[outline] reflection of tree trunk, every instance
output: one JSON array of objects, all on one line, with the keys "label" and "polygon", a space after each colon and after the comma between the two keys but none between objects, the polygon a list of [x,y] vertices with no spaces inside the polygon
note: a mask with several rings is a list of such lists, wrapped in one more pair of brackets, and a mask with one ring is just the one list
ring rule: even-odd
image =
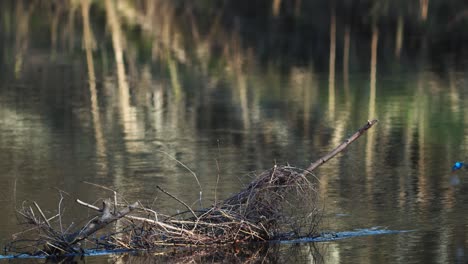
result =
[{"label": "reflection of tree trunk", "polygon": [[151,21],[154,16],[156,4],[159,1],[155,0],[146,0],[146,12],[145,17],[146,15],[146,20],[147,20]]},{"label": "reflection of tree trunk", "polygon": [[298,91],[292,94],[292,98],[302,98],[303,124],[303,132],[305,138],[310,138],[310,133],[309,135],[310,127],[311,109],[313,109],[315,104],[318,97],[317,92],[317,86],[314,81],[314,77],[313,68],[311,67],[307,69],[295,68],[291,71],[290,78],[290,86],[295,88]]},{"label": "reflection of tree trunk", "polygon": [[[449,77],[450,96],[451,108],[452,113],[461,113],[460,109],[460,105],[459,94],[456,88],[455,72],[450,68],[448,73]],[[443,204],[445,209],[449,209],[453,208],[456,204],[456,198],[455,194],[457,193],[456,188],[448,188],[443,196],[444,202]],[[448,153],[448,157],[445,163],[447,168],[453,164],[447,164],[448,161],[458,160],[452,156],[453,152],[452,151],[448,152]]]},{"label": "reflection of tree trunk", "polygon": [[460,113],[460,107],[461,109],[460,100],[461,96],[458,91],[456,85],[456,78],[455,73],[453,68],[448,69],[449,85],[449,89],[450,107],[452,112],[455,113]]},{"label": "reflection of tree trunk", "polygon": [[[123,41],[119,18],[116,13],[115,5],[115,1],[111,0],[105,0],[105,5],[107,16],[107,23],[112,37],[112,41],[114,52],[114,57],[117,70],[118,87],[119,95],[119,106],[118,108],[120,112],[121,124],[125,138],[125,143],[126,151],[138,151],[139,146],[135,146],[131,140],[138,139],[139,134],[142,130],[137,126],[135,110],[130,105],[130,92],[126,77],[126,73],[123,56]],[[118,173],[115,179],[116,185],[120,185],[122,174]]]},{"label": "reflection of tree trunk", "polygon": [[[376,84],[377,62],[378,36],[378,30],[377,25],[374,25],[372,30],[371,51],[371,59],[370,82],[369,110],[369,115],[368,117],[370,120],[376,118],[375,108],[376,92]],[[375,131],[370,131],[367,136],[366,155],[366,166],[368,180],[373,178],[373,165],[374,155],[375,135]],[[371,183],[369,180],[369,184]]]},{"label": "reflection of tree trunk", "polygon": [[396,39],[395,48],[395,55],[398,59],[400,57],[402,46],[403,41],[404,25],[404,21],[402,16],[400,15],[399,15],[397,23]]},{"label": "reflection of tree trunk", "polygon": [[240,94],[240,99],[242,111],[242,120],[243,118],[244,129],[249,129],[250,127],[249,114],[248,104],[247,93],[247,81],[245,77],[244,73],[240,73],[239,75],[238,73],[238,87]]},{"label": "reflection of tree trunk", "polygon": [[344,34],[343,56],[343,79],[345,92],[348,97],[349,93],[349,63],[350,43],[350,26],[346,24]]},{"label": "reflection of tree trunk", "polygon": [[310,127],[310,114],[311,108],[310,103],[311,105],[310,98],[310,89],[312,89],[312,87],[305,87],[304,91],[303,108],[303,118],[304,136],[305,138],[310,137],[309,133]]},{"label": "reflection of tree trunk", "polygon": [[[118,81],[119,101],[120,121],[123,129],[125,150],[129,152],[133,150],[134,152],[138,148],[131,145],[128,140],[135,139],[138,131],[138,128],[136,124],[135,115],[132,108],[130,106],[130,98],[129,87],[126,79],[125,64],[124,66],[122,36],[119,18],[116,13],[114,0],[105,0],[105,6],[107,17],[107,22],[112,38],[112,42],[113,46],[115,63],[117,68],[117,77]],[[116,162],[121,164],[120,165],[114,174],[114,184],[118,189],[122,186],[123,177],[125,176],[125,160],[122,159]],[[116,223],[117,227],[120,225],[120,221]]]},{"label": "reflection of tree trunk", "polygon": [[[310,102],[311,94],[311,89],[314,89],[312,81],[309,81],[304,84],[300,84],[304,90],[303,95],[304,96],[303,101],[303,119],[304,133],[304,137],[309,137],[310,123],[310,122],[311,100]],[[310,77],[311,75],[310,79],[312,79],[312,75],[310,70]]]},{"label": "reflection of tree trunk", "polygon": [[125,67],[123,57],[123,47],[122,43],[120,23],[116,14],[113,0],[105,0],[105,3],[107,15],[107,22],[111,32],[114,52],[114,57],[117,69],[118,84],[120,108],[121,113],[122,123],[126,136],[132,135],[129,130],[130,130],[130,116],[131,114],[129,89],[128,84],[126,78]]},{"label": "reflection of tree trunk", "polygon": [[[98,102],[98,97],[96,89],[96,81],[94,64],[92,51],[95,47],[95,43],[89,20],[89,8],[90,8],[88,0],[82,0],[81,5],[83,21],[83,38],[86,55],[87,64],[89,80],[89,88],[91,104],[91,112],[93,123],[95,135],[96,147],[97,153],[100,158],[105,157],[106,153],[100,118],[100,114]],[[105,162],[101,163],[105,165]]]},{"label": "reflection of tree trunk", "polygon": [[277,17],[279,15],[281,4],[281,0],[273,0],[272,10],[273,16]]},{"label": "reflection of tree trunk", "polygon": [[[331,149],[340,144],[346,136],[346,127],[349,123],[349,119],[351,111],[350,110],[351,104],[346,104],[345,111],[341,114],[337,116],[337,120],[334,123],[333,131],[328,148]],[[329,161],[332,166],[328,166],[328,168],[321,168],[326,176],[321,178],[320,179],[320,184],[321,196],[325,198],[325,196],[329,190],[322,190],[322,188],[326,188],[331,182],[335,182],[339,174],[340,176],[339,170],[341,161],[343,156],[336,156],[331,160]]]},{"label": "reflection of tree trunk", "polygon": [[[331,15],[330,20],[330,36],[329,59],[329,74],[328,105],[329,117],[333,122],[335,115],[335,73],[336,51],[336,17],[334,7],[332,7]],[[328,186],[331,179],[330,177],[325,177],[320,180],[320,184],[321,196],[325,196],[328,191]],[[324,169],[325,174],[332,175],[336,175],[333,170],[327,173],[327,168]],[[335,131],[338,135],[340,129],[335,127]],[[333,145],[333,139],[331,144]],[[336,123],[339,124],[339,122]]]},{"label": "reflection of tree trunk", "polygon": [[52,16],[51,27],[51,42],[52,52],[52,56],[55,56],[57,48],[57,38],[58,32],[57,34],[58,29],[58,26],[62,10],[63,6],[62,7],[63,3],[59,2],[57,2],[54,9]]},{"label": "reflection of tree trunk", "polygon": [[77,7],[75,4],[71,3],[71,5],[69,9],[67,23],[65,32],[66,36],[66,39],[68,43],[68,48],[70,52],[74,49],[75,35],[75,12]]},{"label": "reflection of tree trunk", "polygon": [[336,18],[335,11],[333,10],[331,15],[330,26],[330,43],[329,66],[329,114],[331,119],[334,119],[335,107],[335,71],[336,49]]},{"label": "reflection of tree trunk", "polygon": [[[450,107],[452,113],[461,113],[464,111],[460,108],[467,108],[461,106],[462,102],[461,103],[460,97],[461,97],[456,85],[457,81],[456,74],[453,68],[448,69],[449,83],[450,90],[449,88]],[[445,194],[443,199],[447,202],[444,203],[444,208],[448,209],[454,206],[456,201],[455,198],[455,193],[454,188],[450,188]],[[468,137],[465,130],[464,136],[465,135],[465,143]],[[457,158],[450,158],[447,160],[454,160]]]},{"label": "reflection of tree trunk", "polygon": [[249,107],[248,102],[248,88],[246,74],[244,73],[243,66],[244,58],[242,53],[241,44],[238,35],[233,35],[231,43],[231,49],[232,53],[229,59],[232,66],[234,70],[233,72],[235,76],[236,80],[236,85],[239,93],[239,97],[242,114],[243,126],[244,129],[249,129],[250,127]]},{"label": "reflection of tree trunk", "polygon": [[178,101],[180,100],[182,92],[181,84],[180,83],[177,65],[175,61],[173,60],[172,55],[168,49],[167,54],[167,60],[169,71],[171,83],[171,87],[174,93],[175,100]]},{"label": "reflection of tree trunk", "polygon": [[[466,144],[467,141],[468,143],[468,127],[466,124],[468,124],[468,106],[467,108],[465,104],[466,100],[464,96],[463,96],[461,100],[462,107],[462,111],[460,111],[461,116],[460,120],[461,124],[465,124],[466,125],[463,125],[464,128],[462,132],[464,136],[461,142],[465,142],[462,144]],[[461,75],[457,81],[464,81],[460,84],[466,85],[466,75]],[[459,91],[464,94],[467,91],[465,90],[466,86],[459,87]],[[466,152],[464,153],[464,158],[468,158],[466,156]],[[462,150],[466,151],[466,147]],[[461,146],[465,146],[467,145],[463,145]],[[466,184],[465,182],[462,184]],[[457,159],[459,158],[458,156]]]},{"label": "reflection of tree trunk", "polygon": [[299,17],[301,12],[301,8],[302,0],[295,0],[294,13],[296,17]]},{"label": "reflection of tree trunk", "polygon": [[421,19],[424,21],[426,21],[428,13],[428,10],[429,0],[420,0],[420,9]]},{"label": "reflection of tree trunk", "polygon": [[33,10],[36,2],[31,3],[30,4],[28,0],[28,5],[24,7],[24,1],[20,0],[16,2],[16,8],[15,13],[17,21],[15,41],[15,65],[14,67],[15,77],[18,78],[22,70],[23,64],[23,58],[26,51],[29,45],[29,27],[30,17]]},{"label": "reflection of tree trunk", "polygon": [[418,100],[417,116],[418,116],[418,163],[418,191],[417,195],[419,204],[424,207],[428,206],[429,198],[430,194],[429,187],[427,181],[427,177],[428,177],[426,169],[428,165],[426,161],[426,142],[425,138],[426,126],[426,122],[427,96],[424,95],[423,86],[424,88],[423,77],[422,74],[418,81],[418,86],[417,90],[419,96],[417,96]]},{"label": "reflection of tree trunk", "polygon": [[235,57],[239,56],[239,58],[235,59],[235,61],[237,65],[235,66],[236,70],[237,83],[237,87],[239,91],[239,97],[241,105],[242,115],[243,125],[244,129],[249,129],[250,127],[249,110],[248,104],[247,89],[247,79],[242,69],[242,61],[240,58],[241,55],[239,50],[237,50]]},{"label": "reflection of tree trunk", "polygon": [[107,14],[108,24],[111,32],[114,51],[114,56],[116,64],[119,86],[119,90],[122,101],[128,104],[129,96],[128,85],[126,79],[125,67],[124,63],[123,54],[123,48],[121,34],[120,23],[116,14],[115,9],[114,2],[111,0],[105,0]]},{"label": "reflection of tree trunk", "polygon": [[373,26],[372,36],[371,49],[371,62],[370,83],[370,88],[369,109],[369,119],[371,119],[375,118],[375,111],[376,89],[376,80],[377,64],[377,60],[378,38],[378,30],[377,25]]},{"label": "reflection of tree trunk", "polygon": [[90,84],[90,87],[92,87],[95,89],[91,89],[91,98],[96,98],[95,81],[95,72],[93,59],[92,55],[92,51],[95,47],[95,42],[89,21],[89,0],[82,0],[81,2],[83,22],[83,40],[86,53],[87,64]]}]

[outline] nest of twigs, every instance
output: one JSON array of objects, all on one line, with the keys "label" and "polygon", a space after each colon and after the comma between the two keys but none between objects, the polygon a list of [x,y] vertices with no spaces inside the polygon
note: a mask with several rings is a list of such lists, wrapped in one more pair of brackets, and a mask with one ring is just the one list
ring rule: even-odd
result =
[{"label": "nest of twigs", "polygon": [[314,230],[319,219],[319,211],[315,205],[317,199],[315,185],[310,182],[300,173],[289,167],[276,167],[263,173],[247,187],[238,193],[220,203],[206,209],[197,211],[189,210],[176,218],[172,217],[167,218],[162,221],[173,228],[176,233],[168,234],[164,227],[149,225],[150,236],[142,236],[139,241],[147,245],[171,244],[186,245],[196,245],[219,244],[250,241],[264,241],[279,237],[283,232],[284,222],[294,217],[286,215],[286,208],[299,208],[289,203],[286,198],[294,196],[303,198],[310,197],[308,205],[315,209],[307,212],[307,216],[303,218],[295,215],[296,222],[301,221],[311,223],[309,227],[310,233]]},{"label": "nest of twigs", "polygon": [[[260,174],[244,189],[232,196],[208,208],[195,210],[176,197],[159,187],[161,191],[184,206],[186,210],[176,215],[163,215],[152,209],[144,206],[139,202],[123,205],[118,203],[115,190],[113,202],[110,198],[103,201],[102,208],[77,200],[77,202],[98,212],[95,216],[89,219],[84,226],[72,231],[72,226],[65,227],[62,222],[61,198],[59,205],[58,213],[51,217],[46,216],[37,203],[33,202],[32,206],[23,205],[19,212],[35,233],[28,238],[24,232],[22,238],[17,238],[6,247],[7,253],[19,253],[53,255],[62,255],[82,253],[87,249],[152,249],[163,246],[197,246],[271,240],[275,239],[296,238],[303,235],[312,236],[316,234],[321,214],[318,204],[316,184],[307,179],[313,170],[333,157],[373,125],[377,121],[369,121],[366,125],[328,154],[310,165],[306,170],[298,170],[289,166],[277,166]],[[114,225],[110,224],[119,221]]]},{"label": "nest of twigs", "polygon": [[[15,240],[8,247],[9,252],[24,252],[40,254],[56,254],[79,253],[83,251],[83,241],[87,241],[92,249],[150,249],[162,246],[196,246],[257,241],[265,241],[280,238],[293,234],[310,235],[315,233],[321,212],[316,205],[317,199],[315,184],[311,183],[304,174],[291,167],[275,167],[261,174],[243,190],[227,199],[208,208],[195,210],[158,186],[161,191],[186,206],[187,210],[172,216],[163,215],[138,203],[123,206],[108,199],[103,202],[102,209],[78,200],[79,203],[100,212],[100,216],[95,216],[82,228],[75,232],[64,231],[59,214],[52,218],[47,218],[38,205],[24,206],[19,212],[38,233],[35,240]],[[119,223],[113,231],[108,231],[98,236],[93,234],[118,219]],[[293,202],[295,198],[300,198],[301,203]]]}]

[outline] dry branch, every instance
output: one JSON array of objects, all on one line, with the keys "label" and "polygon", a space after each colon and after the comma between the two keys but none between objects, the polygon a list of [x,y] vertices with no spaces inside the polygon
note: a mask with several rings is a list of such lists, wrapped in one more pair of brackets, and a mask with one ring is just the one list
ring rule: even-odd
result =
[{"label": "dry branch", "polygon": [[67,239],[69,244],[69,245],[73,245],[82,240],[85,239],[99,230],[105,227],[109,224],[123,217],[129,213],[138,206],[137,202],[122,209],[116,212],[115,214],[111,212],[111,208],[112,208],[110,200],[108,199],[103,201],[103,207],[100,211],[102,212],[102,216],[92,221],[80,231],[73,234]]},{"label": "dry branch", "polygon": [[348,147],[351,143],[357,139],[362,135],[375,124],[379,121],[375,119],[374,120],[370,120],[362,127],[352,135],[330,152],[313,163],[305,170],[311,172],[320,166],[325,163],[336,155],[341,152]]},{"label": "dry branch", "polygon": [[196,219],[197,217],[197,216],[194,212],[190,206],[189,206],[184,202],[168,192],[160,187],[161,186],[156,186],[156,188],[160,190],[162,192],[169,196],[175,200],[180,203],[188,209],[192,214]]}]

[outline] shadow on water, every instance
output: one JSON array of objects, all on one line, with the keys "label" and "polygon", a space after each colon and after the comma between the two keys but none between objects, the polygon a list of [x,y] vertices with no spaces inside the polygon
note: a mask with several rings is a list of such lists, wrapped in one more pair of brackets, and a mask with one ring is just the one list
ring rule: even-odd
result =
[{"label": "shadow on water", "polygon": [[236,244],[200,247],[184,248],[173,247],[154,251],[138,251],[120,250],[102,251],[86,250],[83,255],[77,256],[50,257],[25,255],[5,256],[0,255],[0,259],[47,259],[47,262],[60,263],[67,262],[79,262],[94,263],[93,258],[101,256],[105,256],[112,261],[119,261],[135,263],[152,263],[156,262],[173,263],[184,263],[193,261],[201,263],[215,263],[219,262],[230,263],[260,262],[265,263],[282,263],[289,262],[294,263],[307,261],[309,263],[326,263],[326,256],[330,253],[327,244],[322,242],[330,242],[343,239],[350,239],[363,236],[373,236],[408,233],[414,231],[406,231],[390,230],[379,227],[373,227],[373,228],[339,232],[322,232],[318,237],[307,237],[289,240],[280,240],[267,243]]}]

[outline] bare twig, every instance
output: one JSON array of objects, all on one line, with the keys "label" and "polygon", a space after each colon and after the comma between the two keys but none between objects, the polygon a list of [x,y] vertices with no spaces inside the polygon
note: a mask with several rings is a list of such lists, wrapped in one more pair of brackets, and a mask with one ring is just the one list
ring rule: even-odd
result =
[{"label": "bare twig", "polygon": [[217,150],[218,150],[217,154],[217,158],[215,159],[216,163],[217,171],[217,176],[215,188],[214,195],[214,204],[216,207],[217,201],[217,190],[220,177],[220,169],[218,159],[219,159],[220,149],[219,138],[217,141]]},{"label": "bare twig", "polygon": [[168,153],[164,151],[158,150],[158,152],[162,153],[169,157],[170,158],[175,161],[189,171],[194,177],[199,187],[200,193],[200,202],[201,204],[202,194],[202,187],[196,174],[193,170],[192,170],[186,165],[180,161],[179,160]]},{"label": "bare twig", "polygon": [[71,238],[69,244],[72,245],[88,237],[97,231],[103,228],[109,224],[125,216],[131,211],[139,205],[136,203],[132,204],[122,209],[115,214],[110,213],[110,207],[111,207],[109,199],[103,201],[103,208],[100,210],[102,213],[101,217],[92,221],[92,222],[83,229],[76,233],[70,236]]},{"label": "bare twig", "polygon": [[108,187],[98,184],[86,181],[83,181],[83,183],[97,187],[101,188],[102,189],[110,191],[114,193],[116,192],[116,191]]},{"label": "bare twig", "polygon": [[165,228],[173,230],[178,232],[187,233],[193,235],[193,232],[180,228],[158,221],[142,217],[128,215],[124,217],[130,219],[131,219],[139,221],[143,221],[143,222],[155,224]]},{"label": "bare twig", "polygon": [[114,206],[114,214],[116,213],[117,207],[117,191],[114,190],[105,186],[100,185],[95,183],[87,182],[89,181],[84,181],[85,184],[87,184],[95,186],[109,191],[113,192]]},{"label": "bare twig", "polygon": [[59,191],[60,195],[60,200],[58,206],[58,210],[59,224],[61,232],[61,234],[63,234],[62,217],[61,212],[61,208],[63,200],[64,199],[62,193],[60,192]]},{"label": "bare twig", "polygon": [[220,175],[220,169],[218,159],[216,159],[217,175],[216,183],[214,193],[214,203],[215,207],[217,203],[217,192],[218,186]]},{"label": "bare twig", "polygon": [[37,203],[34,200],[33,204],[34,204],[36,208],[39,212],[44,221],[47,225],[48,227],[52,227],[51,226],[47,218]]},{"label": "bare twig", "polygon": [[313,163],[306,169],[308,172],[312,172],[314,170],[318,167],[325,163],[336,155],[341,152],[345,149],[354,141],[367,131],[371,127],[378,122],[375,118],[374,120],[370,120],[362,127],[351,136],[343,142],[330,152]]},{"label": "bare twig", "polygon": [[192,210],[190,206],[189,206],[184,202],[178,198],[166,191],[159,186],[156,186],[157,190],[158,189],[167,195],[174,199],[178,202],[185,206],[192,214],[195,218],[198,218],[194,211]]},{"label": "bare twig", "polygon": [[149,208],[144,207],[142,203],[139,200],[138,203],[141,206],[138,209],[142,210],[149,213],[153,214],[156,221],[159,221],[158,217],[158,213],[156,211]]},{"label": "bare twig", "polygon": [[88,203],[84,202],[79,199],[76,199],[76,202],[79,204],[89,208],[97,211],[101,211],[102,210],[98,207]]}]

